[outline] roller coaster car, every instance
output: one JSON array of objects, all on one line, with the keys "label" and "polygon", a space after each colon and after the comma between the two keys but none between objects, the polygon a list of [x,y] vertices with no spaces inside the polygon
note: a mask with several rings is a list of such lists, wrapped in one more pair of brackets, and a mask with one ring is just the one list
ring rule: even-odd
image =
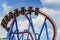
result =
[{"label": "roller coaster car", "polygon": [[29,7],[28,9],[28,13],[31,14],[33,10],[32,11],[32,7]]},{"label": "roller coaster car", "polygon": [[4,19],[6,22],[7,23],[11,20],[7,14],[4,18]]},{"label": "roller coaster car", "polygon": [[20,12],[17,8],[16,10],[15,8],[14,13],[16,17],[20,15]]},{"label": "roller coaster car", "polygon": [[39,11],[39,8],[35,8],[35,15],[38,15]]},{"label": "roller coaster car", "polygon": [[25,7],[22,7],[21,10],[21,14],[24,15],[26,10],[25,11]]},{"label": "roller coaster car", "polygon": [[11,12],[7,13],[9,14],[9,18],[12,19],[15,17],[15,14]]},{"label": "roller coaster car", "polygon": [[2,27],[5,28],[6,28],[7,24],[5,20],[3,19],[1,23]]}]

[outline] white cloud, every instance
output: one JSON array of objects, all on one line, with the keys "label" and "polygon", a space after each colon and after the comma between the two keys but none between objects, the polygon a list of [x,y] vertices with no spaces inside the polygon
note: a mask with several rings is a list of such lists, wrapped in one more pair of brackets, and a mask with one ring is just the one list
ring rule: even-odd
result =
[{"label": "white cloud", "polygon": [[43,5],[44,6],[48,8],[50,8],[60,10],[60,0],[41,0],[41,1]]},{"label": "white cloud", "polygon": [[11,11],[12,7],[13,6],[10,6],[5,3],[3,3],[2,6],[4,10],[4,11],[6,14]]},{"label": "white cloud", "polygon": [[[4,38],[6,36],[6,32],[5,29],[2,29],[4,28],[0,25],[0,38]],[[1,24],[2,18],[2,17],[0,17],[0,22]]]},{"label": "white cloud", "polygon": [[58,28],[60,28],[60,18],[57,18],[57,22],[58,26],[57,24]]},{"label": "white cloud", "polygon": [[42,0],[41,1],[44,5],[44,3],[48,4],[47,3],[49,4],[54,3],[60,3],[60,0]]},{"label": "white cloud", "polygon": [[7,35],[6,36],[7,32],[4,28],[2,28],[0,24],[0,38],[5,38]]},{"label": "white cloud", "polygon": [[45,7],[40,9],[42,10],[41,11],[45,12],[47,14],[53,19],[57,26],[58,27],[60,26],[58,26],[60,22],[60,10],[49,9]]},{"label": "white cloud", "polygon": [[51,16],[51,17],[55,16],[56,17],[58,15],[60,15],[60,10],[56,10],[45,7],[44,7],[40,9],[42,10],[40,11],[42,11]]},{"label": "white cloud", "polygon": [[58,23],[60,23],[60,18],[58,18]]}]

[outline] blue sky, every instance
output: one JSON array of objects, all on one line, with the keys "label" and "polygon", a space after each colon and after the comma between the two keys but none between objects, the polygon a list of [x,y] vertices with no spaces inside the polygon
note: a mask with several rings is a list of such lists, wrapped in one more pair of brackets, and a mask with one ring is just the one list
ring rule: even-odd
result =
[{"label": "blue sky", "polygon": [[[30,6],[34,7],[32,8],[38,7],[44,12],[48,14],[50,17],[51,15],[51,18],[55,21],[57,28],[56,26],[57,30],[57,35],[56,40],[59,40],[60,38],[59,39],[60,35],[60,30],[59,32],[60,28],[60,0],[0,0],[0,20],[1,18],[0,23],[2,19],[7,13],[8,15],[8,12],[13,10],[17,8],[19,8],[19,9],[23,6],[25,6],[27,8]],[[0,32],[2,29],[4,28],[0,28]],[[4,35],[4,34],[3,33],[3,35]]]}]

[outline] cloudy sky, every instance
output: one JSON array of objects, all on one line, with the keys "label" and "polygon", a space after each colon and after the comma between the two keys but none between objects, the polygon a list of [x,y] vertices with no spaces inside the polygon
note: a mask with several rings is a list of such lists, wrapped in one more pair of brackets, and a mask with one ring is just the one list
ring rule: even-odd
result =
[{"label": "cloudy sky", "polygon": [[[23,6],[25,6],[27,8],[30,6],[34,7],[33,8],[37,7],[41,8],[39,9],[46,13],[53,19],[56,24],[57,32],[56,40],[59,40],[60,38],[60,0],[0,0],[0,24],[1,22],[1,21],[5,15],[9,13],[11,11],[17,8],[19,8],[19,9]],[[0,26],[0,37],[5,37],[7,32]],[[39,16],[35,19],[39,19],[37,20],[33,19],[36,23],[33,24],[39,23],[38,22],[40,17]],[[27,20],[25,20],[24,23],[27,22],[27,24],[25,26],[29,25],[28,24]],[[21,22],[22,26],[21,24],[22,27],[23,23],[22,21],[18,21]],[[42,17],[41,16],[42,20],[42,22],[44,18]],[[22,17],[21,18],[22,20]],[[4,31],[4,32],[3,33],[3,31]]]}]

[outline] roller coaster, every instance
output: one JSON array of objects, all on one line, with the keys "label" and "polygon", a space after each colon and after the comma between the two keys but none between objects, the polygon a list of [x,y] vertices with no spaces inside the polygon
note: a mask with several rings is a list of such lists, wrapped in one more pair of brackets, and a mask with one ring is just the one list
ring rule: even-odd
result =
[{"label": "roller coaster", "polygon": [[[49,40],[49,36],[47,22],[46,23],[47,19],[51,24],[53,29],[53,33],[52,40],[55,40],[56,36],[56,26],[53,20],[52,21],[52,17],[51,19],[50,16],[45,13],[39,10],[41,9],[37,8],[33,9],[31,6],[27,9],[24,8],[26,7],[21,7],[21,10],[15,9],[13,13],[12,11],[10,12],[6,15],[4,17],[1,22],[1,25],[7,32],[6,40],[41,40],[41,35],[44,28],[44,26],[46,30],[46,34],[47,40]],[[42,27],[39,33],[36,33],[34,27],[31,14],[33,13],[33,11],[36,16],[41,15],[45,17]],[[21,15],[24,15],[27,19],[29,22],[29,24],[28,29],[24,29],[24,31],[20,32],[19,31],[18,25],[17,22],[17,17]],[[11,21],[12,19],[12,21],[9,27],[6,25]],[[15,23],[16,28],[15,26],[16,30],[13,29],[14,25]],[[30,27],[31,27],[33,34],[30,32]],[[37,36],[38,34],[38,38]],[[29,15],[29,16],[28,17],[28,15]],[[14,30],[14,31],[13,32],[13,30]],[[16,35],[16,36],[15,37],[15,35]],[[24,35],[25,35],[25,36],[24,37]],[[34,36],[34,37],[33,38],[33,36]],[[24,38],[25,37],[27,38]]]}]

